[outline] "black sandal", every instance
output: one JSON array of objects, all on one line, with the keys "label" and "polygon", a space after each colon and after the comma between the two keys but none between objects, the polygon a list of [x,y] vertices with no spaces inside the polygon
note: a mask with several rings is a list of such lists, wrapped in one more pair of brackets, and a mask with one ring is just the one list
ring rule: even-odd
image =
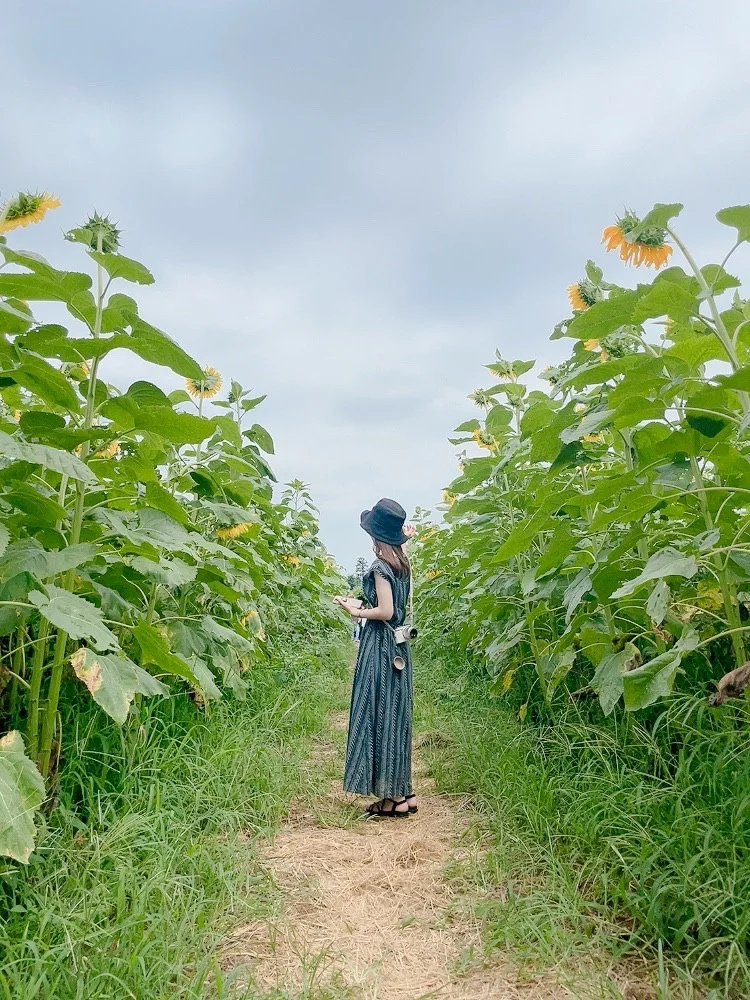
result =
[{"label": "black sandal", "polygon": [[[385,798],[370,804],[365,811],[365,818],[393,818],[397,819],[402,818],[408,818],[411,811],[408,806],[406,811],[397,811],[397,807],[406,803],[406,799],[396,800]],[[392,808],[386,810],[384,807],[386,803],[391,803]]]},{"label": "black sandal", "polygon": [[[408,811],[411,815],[418,812],[418,805],[408,805]],[[411,793],[406,796],[404,800],[408,803],[410,799],[416,799],[416,793]]]}]

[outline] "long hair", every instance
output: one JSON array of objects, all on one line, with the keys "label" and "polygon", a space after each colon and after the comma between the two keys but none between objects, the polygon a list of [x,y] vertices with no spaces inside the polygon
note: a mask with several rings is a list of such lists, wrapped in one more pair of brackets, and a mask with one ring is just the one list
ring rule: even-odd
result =
[{"label": "long hair", "polygon": [[409,577],[411,572],[409,560],[405,552],[401,546],[395,546],[375,540],[374,539],[373,547],[376,556],[384,561],[394,572],[397,577]]}]

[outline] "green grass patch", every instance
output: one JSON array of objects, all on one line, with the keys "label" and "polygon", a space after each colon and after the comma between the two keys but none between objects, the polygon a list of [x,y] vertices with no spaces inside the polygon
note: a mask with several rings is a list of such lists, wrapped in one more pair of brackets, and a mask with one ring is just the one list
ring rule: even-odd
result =
[{"label": "green grass patch", "polygon": [[223,933],[235,923],[273,913],[278,904],[273,887],[256,861],[254,839],[277,826],[291,798],[301,792],[305,779],[303,765],[311,741],[339,699],[340,684],[348,669],[349,643],[338,640],[312,646],[288,640],[266,665],[256,667],[247,701],[214,704],[202,715],[184,697],[160,704],[144,703],[122,731],[91,707],[71,705],[76,722],[66,729],[56,800],[28,869],[8,868],[0,882],[0,997],[16,1000],[47,997],[65,1000],[229,997],[232,983],[219,970],[216,949]]},{"label": "green grass patch", "polygon": [[423,654],[417,680],[420,728],[437,738],[425,740],[425,752],[439,791],[470,793],[479,815],[479,828],[469,835],[483,846],[449,874],[476,896],[488,950],[509,949],[533,967],[548,965],[592,951],[621,956],[645,953],[652,956],[662,997],[703,996],[743,998],[750,995],[750,964],[747,953],[750,923],[750,775],[747,707],[737,703],[714,712],[698,700],[672,699],[644,726],[635,716],[606,720],[572,704],[543,724],[521,725],[507,705],[487,694],[486,676],[463,660],[428,660]]}]

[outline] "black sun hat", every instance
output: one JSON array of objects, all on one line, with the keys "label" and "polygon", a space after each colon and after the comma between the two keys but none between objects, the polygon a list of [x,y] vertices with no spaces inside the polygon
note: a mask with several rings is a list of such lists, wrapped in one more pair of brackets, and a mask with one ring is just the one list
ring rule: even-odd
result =
[{"label": "black sun hat", "polygon": [[377,502],[371,510],[366,510],[361,513],[360,522],[362,528],[375,540],[390,545],[399,546],[407,542],[408,537],[403,530],[403,526],[406,519],[406,513],[403,507],[394,500],[383,498]]}]

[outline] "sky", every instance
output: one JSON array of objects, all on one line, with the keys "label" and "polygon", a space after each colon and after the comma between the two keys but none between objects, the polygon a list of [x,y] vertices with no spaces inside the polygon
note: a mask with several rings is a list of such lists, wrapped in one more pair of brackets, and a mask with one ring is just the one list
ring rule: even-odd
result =
[{"label": "sky", "polygon": [[[123,252],[148,264],[157,283],[137,291],[141,315],[179,341],[199,361],[269,397],[256,414],[276,440],[273,468],[281,482],[297,477],[309,484],[321,514],[322,538],[347,570],[370,549],[358,515],[382,496],[397,498],[411,515],[416,506],[435,508],[442,489],[458,474],[449,432],[475,412],[467,393],[496,381],[482,368],[498,350],[507,358],[538,359],[537,372],[567,355],[569,344],[547,340],[555,324],[570,313],[565,291],[593,257],[611,280],[633,284],[638,276],[602,251],[600,231],[627,207],[644,214],[656,201],[686,203],[679,230],[701,262],[716,260],[733,235],[713,219],[719,207],[750,202],[749,7],[745,1],[631,0],[628,4],[422,0],[377,5],[328,0],[148,0],[120,4],[38,1],[4,10],[4,98],[0,106],[0,197],[22,190],[52,190],[64,204],[41,225],[23,231],[12,244],[46,254],[58,267],[83,268],[81,249],[61,241],[61,234],[96,210],[110,215],[124,231]],[[166,371],[115,352],[102,375],[119,386],[146,377],[169,391],[181,381]],[[735,270],[748,268],[748,255],[736,255]]]}]

